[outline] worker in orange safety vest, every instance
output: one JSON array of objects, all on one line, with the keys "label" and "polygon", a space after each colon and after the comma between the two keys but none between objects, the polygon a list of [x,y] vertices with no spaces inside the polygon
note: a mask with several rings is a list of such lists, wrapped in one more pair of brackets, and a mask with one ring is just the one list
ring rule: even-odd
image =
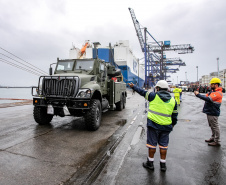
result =
[{"label": "worker in orange safety vest", "polygon": [[212,133],[211,138],[204,141],[207,142],[209,146],[220,146],[220,129],[219,127],[218,118],[220,114],[220,108],[223,96],[222,89],[222,87],[219,87],[221,83],[221,80],[218,78],[212,78],[210,82],[211,86],[211,90],[206,96],[202,95],[197,91],[194,91],[195,96],[205,101],[205,103],[203,109],[203,113],[207,114],[207,118],[209,125],[211,128]]}]

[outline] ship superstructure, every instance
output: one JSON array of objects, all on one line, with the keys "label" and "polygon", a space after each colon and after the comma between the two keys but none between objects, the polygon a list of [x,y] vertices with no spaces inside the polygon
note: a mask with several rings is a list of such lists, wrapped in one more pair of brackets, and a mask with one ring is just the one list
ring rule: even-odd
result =
[{"label": "ship superstructure", "polygon": [[125,82],[130,83],[128,82],[132,82],[140,87],[143,87],[144,83],[145,75],[145,71],[143,66],[139,65],[139,59],[135,57],[132,51],[129,46],[129,41],[127,40],[120,40],[119,42],[114,45],[114,58],[115,62],[119,67],[120,68],[124,78]]},{"label": "ship superstructure", "polygon": [[[130,47],[129,46],[129,41],[127,40],[119,40],[114,46],[108,45],[110,46],[103,47],[100,43],[96,42],[93,43],[94,47],[87,41],[86,42],[84,46],[81,50],[77,48],[73,47],[70,51],[69,57],[72,59],[73,58],[96,58],[96,56],[101,59],[108,63],[110,63],[117,66],[121,71],[123,76],[123,80],[126,84],[131,82],[135,84],[140,87],[144,87],[145,72],[144,67],[140,65],[139,64],[139,59],[135,57]],[[85,47],[85,51],[84,53],[84,49]]]}]

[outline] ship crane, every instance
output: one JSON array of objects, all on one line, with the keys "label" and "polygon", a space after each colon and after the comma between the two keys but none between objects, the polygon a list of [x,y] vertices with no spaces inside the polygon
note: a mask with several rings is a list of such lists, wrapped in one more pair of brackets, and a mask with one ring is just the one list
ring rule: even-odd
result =
[{"label": "ship crane", "polygon": [[90,46],[89,40],[88,42],[87,40],[84,46],[83,46],[80,52],[80,57],[78,58],[82,58],[86,51],[86,48]]}]

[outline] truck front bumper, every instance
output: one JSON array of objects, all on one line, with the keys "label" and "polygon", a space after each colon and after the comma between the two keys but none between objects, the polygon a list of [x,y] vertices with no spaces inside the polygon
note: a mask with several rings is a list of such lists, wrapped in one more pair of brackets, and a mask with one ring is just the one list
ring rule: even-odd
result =
[{"label": "truck front bumper", "polygon": [[55,108],[61,108],[66,105],[68,109],[90,109],[90,99],[86,100],[84,99],[80,100],[62,99],[54,99],[38,98],[33,98],[33,105],[36,106],[40,106],[47,107],[48,105],[52,105],[54,109]]}]

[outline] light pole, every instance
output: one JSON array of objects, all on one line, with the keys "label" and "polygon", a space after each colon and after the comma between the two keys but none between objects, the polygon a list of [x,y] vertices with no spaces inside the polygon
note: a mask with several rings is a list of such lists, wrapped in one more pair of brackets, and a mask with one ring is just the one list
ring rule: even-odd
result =
[{"label": "light pole", "polygon": [[187,72],[185,72],[186,80],[187,83]]},{"label": "light pole", "polygon": [[219,56],[217,59],[217,65],[218,75],[218,79],[219,77]]},{"label": "light pole", "polygon": [[197,83],[198,81],[198,66],[196,66],[197,70]]}]

